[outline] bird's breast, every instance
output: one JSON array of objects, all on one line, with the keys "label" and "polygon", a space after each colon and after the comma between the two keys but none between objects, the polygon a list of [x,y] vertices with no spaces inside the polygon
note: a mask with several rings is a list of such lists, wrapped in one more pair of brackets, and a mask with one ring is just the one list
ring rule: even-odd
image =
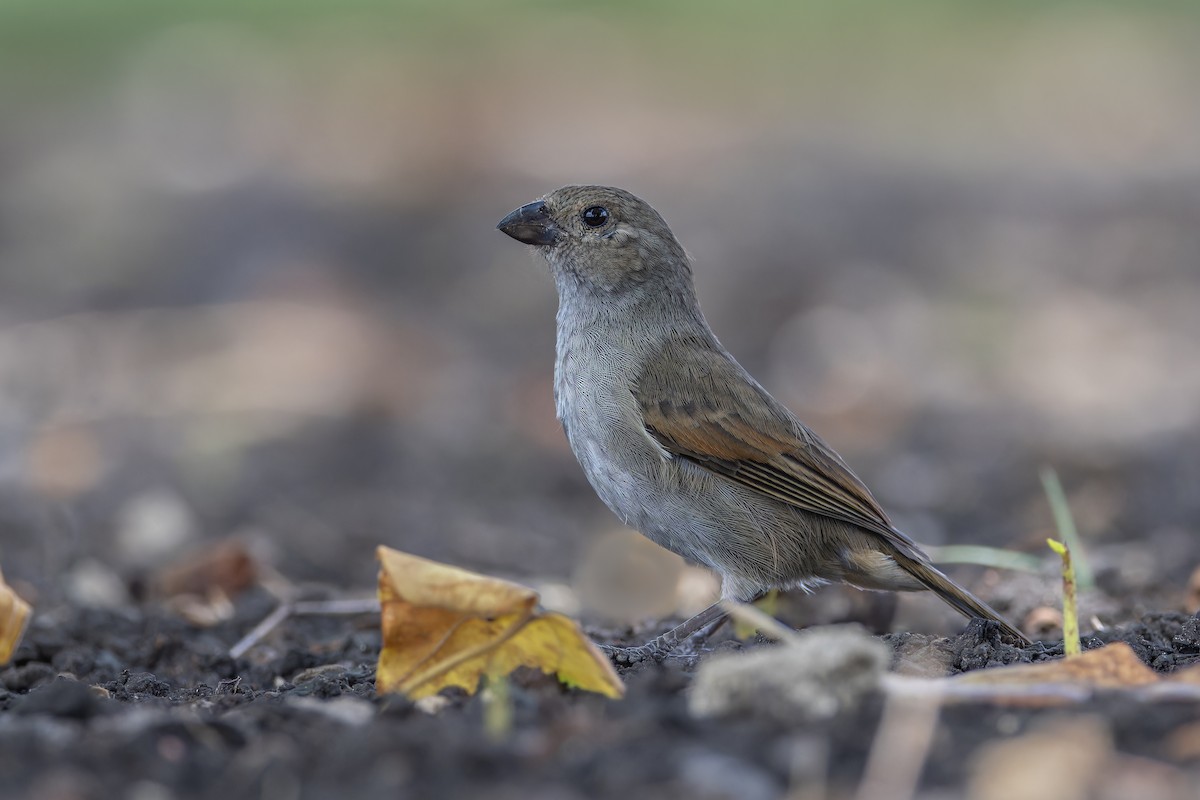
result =
[{"label": "bird's breast", "polygon": [[630,348],[611,346],[611,338],[580,331],[566,335],[560,330],[554,380],[556,408],[573,452],[591,484],[603,501],[627,523],[634,524],[648,501],[646,494],[653,476],[658,474],[667,455],[647,434],[641,412],[633,393],[637,355]]}]

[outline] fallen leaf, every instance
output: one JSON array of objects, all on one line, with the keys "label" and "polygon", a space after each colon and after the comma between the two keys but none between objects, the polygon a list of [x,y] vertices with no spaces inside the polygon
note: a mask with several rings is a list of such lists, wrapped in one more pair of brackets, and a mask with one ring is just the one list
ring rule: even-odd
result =
[{"label": "fallen leaf", "polygon": [[4,582],[2,574],[0,574],[0,665],[6,664],[11,658],[23,635],[31,614],[31,607],[24,601]]},{"label": "fallen leaf", "polygon": [[1165,680],[1173,682],[1200,685],[1200,664],[1194,664],[1171,673],[1164,677]]},{"label": "fallen leaf", "polygon": [[1023,664],[979,670],[949,678],[921,679],[897,675],[889,676],[885,683],[890,692],[937,697],[943,702],[987,703],[1030,708],[1044,708],[1085,702],[1094,697],[1097,691],[1123,690],[1148,700],[1189,700],[1200,697],[1200,686],[1188,683],[1189,676],[1162,676],[1143,664],[1127,644],[1119,642],[1086,652],[1072,658],[1034,664]]},{"label": "fallen leaf", "polygon": [[207,597],[217,591],[227,597],[232,597],[257,583],[259,568],[254,558],[242,542],[231,538],[206,547],[203,552],[191,555],[157,571],[149,580],[149,586],[152,597],[167,598],[188,595]]},{"label": "fallen leaf", "polygon": [[573,620],[560,614],[539,611],[537,592],[521,585],[481,575],[381,546],[376,550],[381,566],[379,582],[383,643],[376,676],[377,691],[402,693],[417,700],[454,685],[474,694],[483,676],[503,677],[522,665],[555,674],[567,685],[619,699],[625,690],[607,658],[589,641]]},{"label": "fallen leaf", "polygon": [[1034,708],[1042,708],[1084,703],[1094,698],[1097,692],[1120,690],[1124,696],[1151,702],[1200,702],[1200,663],[1167,674],[1157,673],[1145,665],[1126,643],[1117,642],[1082,654],[1073,658],[1035,664],[1023,664],[979,670],[949,678],[924,678],[895,674],[885,675],[884,686],[890,694],[922,696],[948,703],[963,702]]},{"label": "fallen leaf", "polygon": [[164,605],[193,624],[202,627],[209,627],[231,618],[234,612],[232,599],[258,582],[260,570],[259,565],[244,543],[234,539],[227,539],[208,546],[201,552],[188,555],[152,574],[147,582],[149,596],[162,601]]},{"label": "fallen leaf", "polygon": [[1073,658],[1035,664],[1024,664],[976,671],[952,678],[956,682],[977,685],[1002,686],[1051,684],[1066,684],[1102,689],[1112,689],[1142,686],[1158,682],[1161,677],[1142,662],[1126,643],[1118,642],[1080,654]]}]

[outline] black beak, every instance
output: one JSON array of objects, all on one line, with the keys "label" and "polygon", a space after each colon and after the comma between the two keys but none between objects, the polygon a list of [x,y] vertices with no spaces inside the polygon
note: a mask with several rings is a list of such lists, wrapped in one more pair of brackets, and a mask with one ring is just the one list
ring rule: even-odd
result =
[{"label": "black beak", "polygon": [[497,228],[511,237],[523,243],[538,246],[549,246],[555,244],[562,235],[562,231],[552,220],[543,201],[539,200],[521,207],[508,214],[498,223]]}]

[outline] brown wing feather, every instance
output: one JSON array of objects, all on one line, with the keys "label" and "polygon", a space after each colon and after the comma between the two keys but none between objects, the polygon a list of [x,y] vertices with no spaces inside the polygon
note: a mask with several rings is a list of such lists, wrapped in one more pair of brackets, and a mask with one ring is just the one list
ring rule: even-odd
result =
[{"label": "brown wing feather", "polygon": [[[666,451],[693,462],[738,483],[806,511],[851,523],[879,535],[911,559],[927,563],[927,559],[907,536],[893,528],[884,511],[863,484],[833,451],[757,384],[738,364],[715,350],[676,344],[665,347],[647,366],[635,389],[648,432]],[[669,370],[656,367],[669,360]]]},{"label": "brown wing feather", "polygon": [[763,389],[735,361],[703,342],[678,341],[665,346],[646,366],[633,392],[642,410],[647,433],[668,452],[761,493],[802,510],[850,523],[879,536],[892,550],[894,561],[965,616],[996,620],[1002,631],[1021,643],[1029,641],[987,605],[937,571],[912,540],[894,528],[872,494],[835,453]]}]

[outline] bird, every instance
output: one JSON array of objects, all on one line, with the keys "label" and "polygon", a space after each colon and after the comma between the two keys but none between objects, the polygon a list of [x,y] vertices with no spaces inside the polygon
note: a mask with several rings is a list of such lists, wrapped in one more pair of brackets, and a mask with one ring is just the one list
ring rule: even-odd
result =
[{"label": "bird", "polygon": [[722,599],[642,646],[606,648],[616,662],[660,661],[686,642],[704,638],[728,618],[725,601],[750,602],[773,590],[812,589],[838,581],[868,590],[931,591],[963,615],[993,621],[1002,633],[1024,646],[1030,641],[992,608],[938,570],[919,546],[893,523],[867,487],[832,448],[771,395],[723,348],[702,314],[696,293],[690,259],[662,216],[650,204],[622,188],[568,184],[510,212],[496,226],[501,232],[538,250],[550,267],[558,294],[554,380],[555,408],[572,450],[597,496],[625,523],[659,545],[718,574],[722,581]]}]

